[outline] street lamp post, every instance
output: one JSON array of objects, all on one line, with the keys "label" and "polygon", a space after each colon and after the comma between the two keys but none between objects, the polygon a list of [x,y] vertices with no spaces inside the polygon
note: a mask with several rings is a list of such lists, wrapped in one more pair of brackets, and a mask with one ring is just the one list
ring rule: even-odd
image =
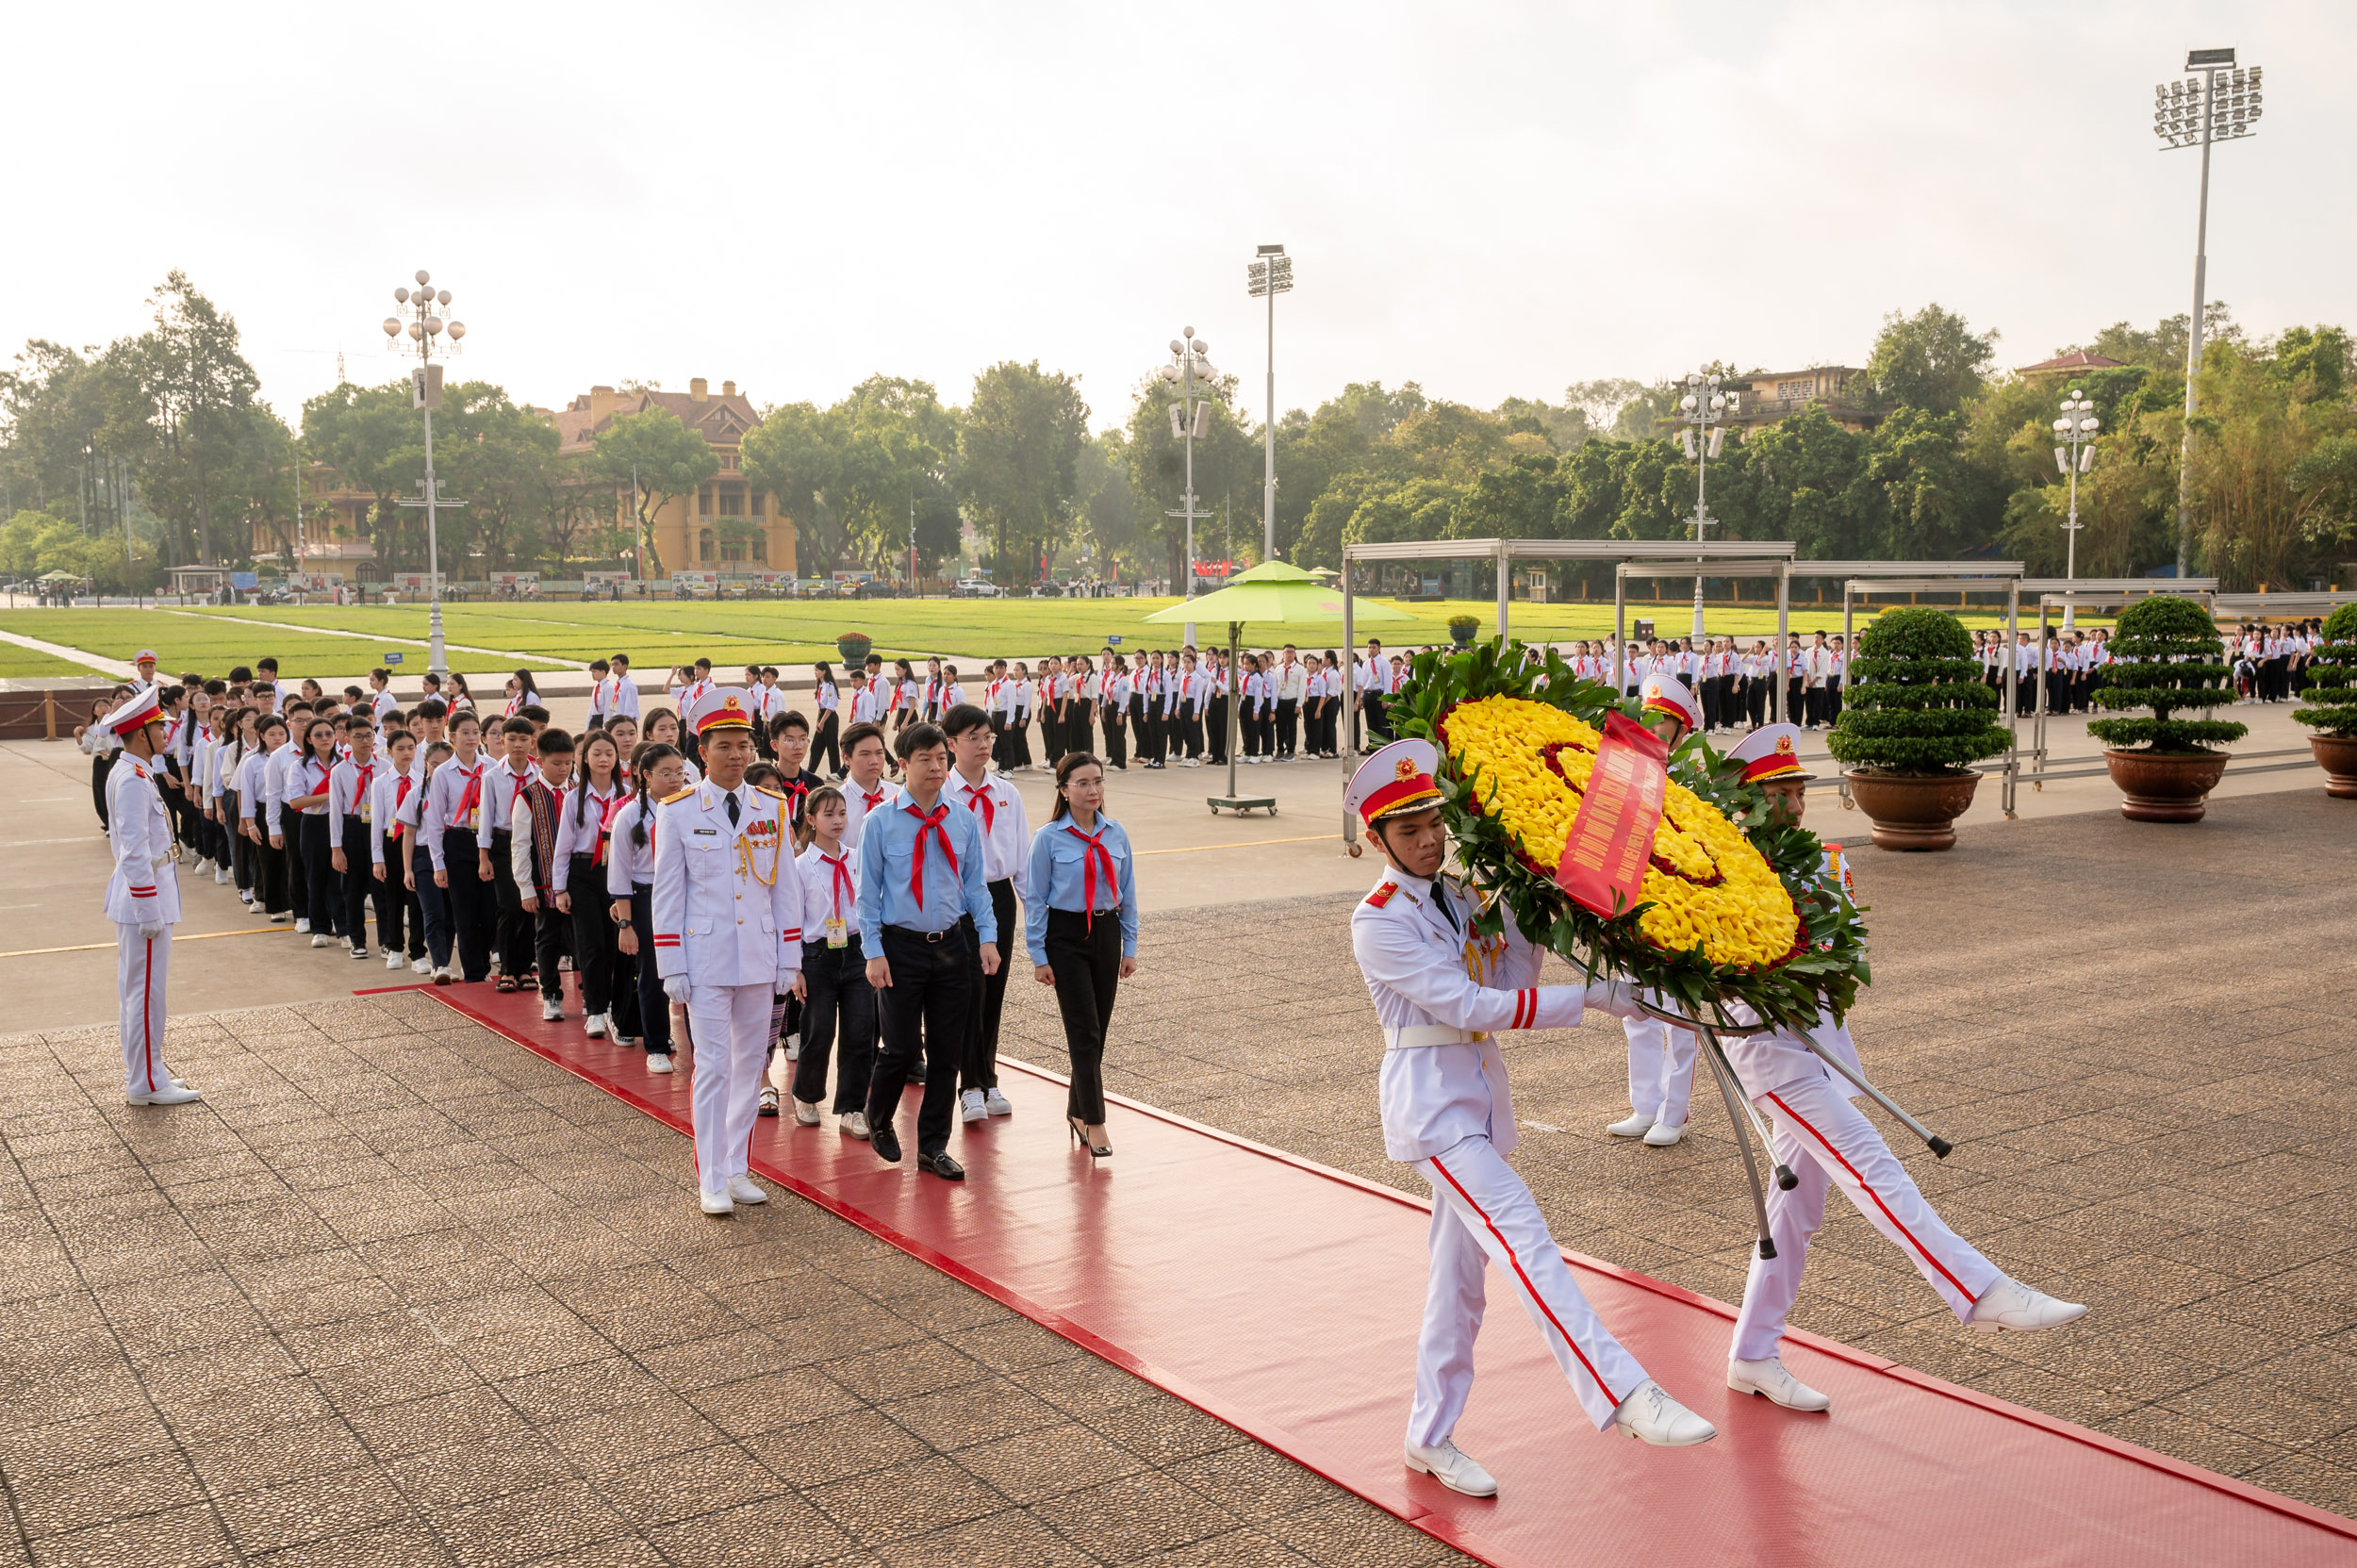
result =
[{"label": "street lamp post", "polygon": [[1293,289],[1292,261],[1280,243],[1258,246],[1259,259],[1247,264],[1248,298],[1267,298],[1268,338],[1264,437],[1264,560],[1274,560],[1274,519],[1276,503],[1276,482],[1274,460],[1276,413],[1274,385],[1274,307],[1277,295]]},{"label": "street lamp post", "polygon": [[2263,67],[2236,68],[2234,48],[2188,50],[2183,79],[2157,85],[2154,127],[2164,151],[2198,146],[2201,152],[2198,208],[2193,305],[2186,363],[2185,419],[2182,440],[2178,514],[2177,573],[2182,578],[2190,573],[2192,462],[2205,308],[2207,202],[2212,142],[2253,135],[2261,113]]},{"label": "street lamp post", "polygon": [[[1739,393],[1720,390],[1722,376],[1705,371],[1688,374],[1686,381],[1688,390],[1679,403],[1679,416],[1688,427],[1682,434],[1686,454],[1697,462],[1697,496],[1694,515],[1687,520],[1693,528],[1698,545],[1705,539],[1705,529],[1721,521],[1710,517],[1706,508],[1706,461],[1718,455],[1724,433],[1721,422],[1739,411]],[[1695,580],[1691,633],[1696,639],[1705,635],[1704,578],[1699,572]]]},{"label": "street lamp post", "polygon": [[[2069,492],[2068,518],[2065,525],[2067,537],[2066,584],[2075,582],[2075,538],[2081,525],[2076,502],[2077,476],[2090,469],[2094,452],[2093,444],[2100,421],[2092,412],[2094,405],[2077,388],[2070,388],[2061,404],[2062,416],[2052,424],[2058,443],[2053,453],[2060,471],[2067,477]],[[2075,602],[2067,587],[2062,629],[2067,633],[2074,629]]]},{"label": "street lamp post", "polygon": [[[1185,451],[1185,484],[1181,507],[1166,511],[1167,516],[1184,518],[1186,526],[1185,600],[1196,598],[1195,528],[1198,500],[1193,481],[1193,450],[1195,439],[1208,437],[1212,401],[1211,389],[1216,374],[1207,356],[1208,346],[1189,326],[1182,328],[1182,338],[1169,341],[1171,363],[1160,368],[1160,376],[1178,388],[1179,398],[1169,406],[1173,437],[1183,440]],[[1185,646],[1195,646],[1195,626],[1191,618],[1183,625]]]},{"label": "street lamp post", "polygon": [[425,510],[429,538],[429,670],[437,675],[448,674],[439,586],[437,509],[464,504],[441,496],[434,467],[431,413],[441,402],[442,367],[434,360],[435,344],[447,335],[448,352],[456,353],[468,330],[463,322],[444,320],[439,312],[451,303],[451,290],[430,289],[430,272],[420,268],[415,274],[416,289],[404,285],[393,291],[397,304],[409,306],[410,321],[388,315],[381,326],[395,349],[404,329],[416,346],[419,363],[412,371],[413,405],[423,414],[425,467],[420,497],[402,501],[403,506],[420,506]]}]

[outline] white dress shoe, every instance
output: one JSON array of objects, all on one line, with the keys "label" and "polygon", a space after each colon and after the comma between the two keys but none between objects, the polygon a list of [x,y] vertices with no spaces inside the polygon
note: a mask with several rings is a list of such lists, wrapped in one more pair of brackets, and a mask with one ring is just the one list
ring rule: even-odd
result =
[{"label": "white dress shoe", "polygon": [[184,1083],[169,1082],[157,1090],[127,1094],[125,1102],[132,1106],[170,1106],[200,1101],[203,1097],[199,1091]]},{"label": "white dress shoe", "polygon": [[839,1130],[844,1135],[858,1139],[867,1139],[870,1135],[870,1128],[864,1112],[851,1112],[844,1114],[839,1120]]},{"label": "white dress shoe", "polygon": [[1404,1461],[1409,1469],[1431,1476],[1451,1490],[1473,1497],[1493,1497],[1499,1489],[1494,1478],[1484,1467],[1459,1449],[1453,1441],[1445,1441],[1438,1446],[1428,1447],[1408,1443],[1404,1447]]},{"label": "white dress shoe", "polygon": [[1609,1135],[1625,1138],[1636,1138],[1644,1136],[1655,1126],[1656,1118],[1652,1114],[1635,1113],[1624,1120],[1608,1125],[1606,1130]]},{"label": "white dress shoe", "polygon": [[2061,1301],[2008,1278],[2001,1278],[1974,1305],[1968,1323],[1972,1329],[1988,1332],[2038,1330],[2062,1326],[2083,1317],[2088,1310],[2085,1305]]},{"label": "white dress shoe", "polygon": [[1728,1371],[1728,1387],[1737,1393],[1761,1395],[1785,1408],[1804,1411],[1821,1411],[1829,1409],[1830,1397],[1795,1378],[1783,1365],[1778,1356],[1757,1361],[1730,1360]]},{"label": "white dress shoe", "polygon": [[1715,1427],[1673,1399],[1656,1382],[1649,1378],[1621,1403],[1615,1416],[1615,1425],[1630,1437],[1658,1446],[1689,1446],[1709,1441],[1717,1435]]},{"label": "white dress shoe", "polygon": [[650,1052],[648,1059],[648,1069],[651,1073],[668,1074],[674,1072],[674,1065],[672,1058],[669,1054],[661,1052]]},{"label": "white dress shoe", "polygon": [[984,1105],[988,1114],[1000,1116],[1012,1114],[1012,1103],[997,1087],[994,1086],[984,1091]]},{"label": "white dress shoe", "polygon": [[729,1178],[728,1191],[732,1198],[739,1204],[751,1205],[766,1203],[768,1196],[765,1190],[742,1174]]},{"label": "white dress shoe", "polygon": [[711,1216],[726,1216],[733,1213],[734,1203],[731,1194],[725,1191],[720,1192],[700,1191],[699,1201],[702,1213]]},{"label": "white dress shoe", "polygon": [[984,1094],[980,1090],[965,1090],[961,1097],[961,1120],[970,1123],[982,1120],[988,1114]]},{"label": "white dress shoe", "polygon": [[1673,1125],[1663,1122],[1656,1124],[1644,1134],[1643,1141],[1649,1147],[1662,1147],[1674,1146],[1682,1140],[1684,1124]]},{"label": "white dress shoe", "polygon": [[817,1103],[803,1101],[798,1098],[794,1102],[794,1119],[798,1126],[817,1127],[820,1123],[820,1112]]},{"label": "white dress shoe", "polygon": [[604,1014],[590,1014],[585,1020],[585,1031],[587,1035],[593,1037],[606,1037],[608,1031],[607,1019]]}]

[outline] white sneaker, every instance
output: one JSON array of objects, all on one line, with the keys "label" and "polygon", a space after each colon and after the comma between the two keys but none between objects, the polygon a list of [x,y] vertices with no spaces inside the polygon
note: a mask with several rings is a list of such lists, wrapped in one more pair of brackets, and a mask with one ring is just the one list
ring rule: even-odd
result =
[{"label": "white sneaker", "polygon": [[132,1106],[170,1106],[200,1101],[203,1097],[199,1091],[183,1083],[167,1082],[165,1086],[153,1091],[126,1094],[126,1103]]},{"label": "white sneaker", "polygon": [[738,1204],[752,1205],[766,1203],[768,1197],[767,1193],[744,1175],[735,1175],[729,1179],[728,1188],[730,1197]]},{"label": "white sneaker", "polygon": [[[310,946],[314,949],[322,949],[334,945],[334,939],[326,934],[314,933],[311,937]],[[299,924],[298,931],[303,928]]]},{"label": "white sneaker", "polygon": [[1981,1331],[2029,1331],[2059,1327],[2083,1317],[2089,1310],[2084,1305],[2059,1300],[2003,1276],[1974,1305],[1967,1326]]},{"label": "white sneaker", "polygon": [[1671,1397],[1656,1382],[1649,1378],[1622,1402],[1615,1414],[1615,1425],[1630,1437],[1658,1446],[1689,1446],[1709,1441],[1718,1434],[1712,1425]]},{"label": "white sneaker", "polygon": [[274,913],[267,913],[266,917],[269,922],[274,924],[285,923],[292,917],[286,912],[282,911]]},{"label": "white sneaker", "polygon": [[585,1032],[591,1037],[606,1037],[608,1031],[607,1016],[602,1014],[591,1014],[585,1018]]},{"label": "white sneaker", "polygon": [[672,1058],[669,1054],[661,1052],[650,1052],[648,1059],[648,1069],[651,1073],[661,1074],[670,1074],[675,1070]]},{"label": "white sneaker", "polygon": [[560,999],[543,995],[541,1001],[541,1016],[544,1021],[560,1021],[565,1015]]},{"label": "white sneaker", "polygon": [[412,972],[423,975],[432,975],[435,971],[435,966],[430,957],[420,957],[409,964]]},{"label": "white sneaker", "polygon": [[961,1119],[968,1123],[983,1120],[988,1114],[983,1091],[978,1090],[966,1090],[961,1096]]},{"label": "white sneaker", "polygon": [[1010,1115],[1014,1108],[1011,1102],[996,1085],[984,1091],[984,1103],[987,1113],[992,1115]]},{"label": "white sneaker", "polygon": [[783,1054],[784,1060],[791,1062],[799,1061],[801,1045],[801,1039],[799,1033],[785,1035]]},{"label": "white sneaker", "polygon": [[440,985],[452,983],[454,978],[449,966],[445,965],[435,967],[432,971],[432,977],[434,983]]},{"label": "white sneaker", "polygon": [[798,1098],[793,1101],[795,1121],[799,1126],[815,1128],[820,1125],[820,1112],[817,1103],[803,1101]]},{"label": "white sneaker", "polygon": [[366,961],[371,955],[365,944],[353,947],[350,950],[349,956],[355,961]]},{"label": "white sneaker", "polygon": [[867,1139],[870,1135],[870,1129],[864,1112],[846,1113],[839,1120],[839,1130],[844,1135],[858,1139]]},{"label": "white sneaker", "polygon": [[224,868],[217,867],[214,872],[214,880],[217,885],[225,884],[229,882],[229,872]]},{"label": "white sneaker", "polygon": [[1629,1117],[1607,1126],[1606,1130],[1609,1135],[1624,1138],[1642,1137],[1653,1129],[1656,1119],[1653,1115],[1642,1113],[1633,1113]]},{"label": "white sneaker", "polygon": [[1673,1125],[1663,1122],[1656,1124],[1644,1134],[1643,1141],[1649,1147],[1663,1147],[1674,1146],[1682,1140],[1684,1124]]},{"label": "white sneaker", "polygon": [[1830,1397],[1795,1378],[1783,1365],[1778,1356],[1757,1361],[1730,1360],[1728,1370],[1728,1388],[1739,1394],[1757,1395],[1788,1409],[1804,1411],[1821,1411],[1829,1409]]},{"label": "white sneaker", "polygon": [[1495,1496],[1498,1489],[1495,1479],[1484,1467],[1459,1449],[1453,1441],[1446,1441],[1431,1448],[1409,1443],[1404,1445],[1404,1460],[1409,1470],[1432,1476],[1444,1486],[1462,1494],[1478,1497]]},{"label": "white sneaker", "polygon": [[700,1191],[699,1199],[701,1212],[708,1216],[721,1217],[733,1214],[734,1204],[730,1192]]},{"label": "white sneaker", "polygon": [[294,931],[299,934],[311,933],[311,925],[309,919],[305,916],[296,918],[294,922]]},{"label": "white sneaker", "polygon": [[386,966],[388,971],[399,971],[404,966],[404,961],[401,952],[396,950],[386,953]]}]

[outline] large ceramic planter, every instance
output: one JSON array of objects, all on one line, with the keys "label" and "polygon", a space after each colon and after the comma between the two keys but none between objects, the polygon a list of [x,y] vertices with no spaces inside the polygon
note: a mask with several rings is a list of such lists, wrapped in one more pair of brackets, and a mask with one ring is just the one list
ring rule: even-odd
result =
[{"label": "large ceramic planter", "polygon": [[1871,841],[1879,849],[1906,851],[1946,850],[1956,843],[1953,824],[1971,804],[1980,775],[1968,771],[1957,774],[1918,774],[1853,770],[1844,774],[1852,798],[1871,822]]},{"label": "large ceramic planter", "polygon": [[872,649],[872,640],[865,636],[840,636],[836,640],[838,654],[846,666],[855,668],[863,664]]},{"label": "large ceramic planter", "polygon": [[2205,798],[2219,781],[2230,758],[2228,753],[2164,754],[2143,751],[2106,749],[2108,773],[2124,797],[2120,808],[2125,817],[2139,821],[2187,823],[2200,820],[2205,814]]},{"label": "large ceramic planter", "polygon": [[2329,796],[2346,799],[2357,799],[2357,737],[2345,737],[2317,734],[2310,737],[2312,751],[2319,766],[2325,770],[2328,779],[2327,791]]}]

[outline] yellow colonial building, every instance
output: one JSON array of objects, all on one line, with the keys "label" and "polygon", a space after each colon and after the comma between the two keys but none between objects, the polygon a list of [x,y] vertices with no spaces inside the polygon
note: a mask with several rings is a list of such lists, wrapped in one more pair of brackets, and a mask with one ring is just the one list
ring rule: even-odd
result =
[{"label": "yellow colonial building", "polygon": [[[719,471],[694,495],[669,498],[651,516],[651,545],[665,575],[681,570],[738,574],[771,573],[792,576],[796,569],[795,526],[740,470],[742,438],[760,422],[758,412],[733,381],[723,381],[716,395],[705,378],[696,377],[685,393],[656,390],[618,391],[611,386],[596,386],[550,415],[559,433],[562,454],[592,451],[598,435],[616,420],[657,408],[668,411],[707,442],[719,461]],[[629,496],[618,497],[620,519],[629,525]]]}]

